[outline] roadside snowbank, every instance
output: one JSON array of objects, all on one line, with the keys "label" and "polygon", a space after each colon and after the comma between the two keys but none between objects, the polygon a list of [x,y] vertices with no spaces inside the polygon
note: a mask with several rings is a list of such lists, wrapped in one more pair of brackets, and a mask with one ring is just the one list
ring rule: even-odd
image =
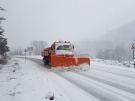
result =
[{"label": "roadside snowbank", "polygon": [[121,62],[121,63],[117,61],[111,60],[97,59],[91,59],[92,63],[102,65],[111,65],[115,66],[128,67],[133,67],[132,63],[126,62],[128,61],[124,62]]},{"label": "roadside snowbank", "polygon": [[50,99],[49,98],[54,96],[54,101],[69,101],[64,94],[60,93],[60,90],[52,84],[52,83],[47,77],[44,72],[42,72],[38,67],[37,69],[38,64],[31,62],[30,61],[24,64],[24,60],[20,59],[11,59],[11,61],[6,65],[0,65],[0,101],[50,101]]}]

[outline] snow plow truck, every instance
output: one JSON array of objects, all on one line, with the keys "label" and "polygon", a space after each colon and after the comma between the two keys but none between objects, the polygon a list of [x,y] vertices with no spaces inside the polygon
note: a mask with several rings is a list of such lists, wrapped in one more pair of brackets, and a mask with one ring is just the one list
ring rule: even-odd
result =
[{"label": "snow plow truck", "polygon": [[79,66],[83,64],[86,64],[90,66],[90,59],[87,57],[75,57],[74,54],[74,45],[73,45],[68,41],[56,41],[51,45],[52,46],[44,49],[43,50],[41,53],[41,54],[43,58],[44,65],[51,67],[49,68],[65,67],[71,67],[75,66],[75,67]]}]

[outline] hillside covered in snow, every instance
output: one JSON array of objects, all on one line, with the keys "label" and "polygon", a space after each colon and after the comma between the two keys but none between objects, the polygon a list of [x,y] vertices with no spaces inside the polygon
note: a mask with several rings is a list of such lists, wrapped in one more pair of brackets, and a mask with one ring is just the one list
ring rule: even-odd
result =
[{"label": "hillside covered in snow", "polygon": [[99,52],[100,50],[109,49],[113,49],[118,47],[121,48],[127,52],[129,57],[133,56],[132,55],[132,51],[131,48],[132,44],[135,44],[134,37],[135,39],[135,21],[133,21],[129,23],[119,27],[119,28],[113,30],[105,34],[101,37],[96,40],[88,40],[80,42],[76,45],[77,51],[79,51],[81,53],[87,53],[91,56],[89,57],[95,57],[98,51]]}]

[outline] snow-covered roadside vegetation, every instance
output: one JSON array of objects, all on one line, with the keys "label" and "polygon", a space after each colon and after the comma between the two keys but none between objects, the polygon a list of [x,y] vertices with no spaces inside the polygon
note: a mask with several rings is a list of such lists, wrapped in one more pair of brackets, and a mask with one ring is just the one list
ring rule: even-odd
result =
[{"label": "snow-covered roadside vegetation", "polygon": [[7,64],[9,57],[6,55],[0,55],[0,64]]},{"label": "snow-covered roadside vegetation", "polygon": [[91,59],[92,63],[96,63],[106,65],[110,65],[117,66],[126,67],[133,68],[133,62],[127,61],[119,62],[114,60],[110,60],[98,59]]},{"label": "snow-covered roadside vegetation", "polygon": [[2,57],[4,56],[0,55],[0,60],[4,58]]},{"label": "snow-covered roadside vegetation", "polygon": [[47,77],[44,72],[42,72],[38,67],[37,69],[38,64],[28,61],[26,62],[28,63],[24,63],[24,60],[20,59],[11,59],[7,65],[0,65],[0,101],[48,101],[54,97],[54,101],[67,101],[63,94],[61,94],[58,88],[54,86],[52,82]]}]

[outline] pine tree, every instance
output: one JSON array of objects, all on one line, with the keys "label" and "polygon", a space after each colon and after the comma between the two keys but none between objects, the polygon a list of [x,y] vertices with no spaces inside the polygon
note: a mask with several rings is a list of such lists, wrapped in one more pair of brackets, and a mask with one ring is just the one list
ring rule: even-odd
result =
[{"label": "pine tree", "polygon": [[[6,52],[10,51],[8,46],[7,45],[7,39],[2,37],[5,35],[3,35],[4,31],[4,29],[2,29],[1,25],[0,27],[0,55],[4,55]],[[7,20],[3,17],[0,17],[0,25],[1,23],[2,20]],[[5,8],[4,10],[1,6],[0,9],[1,11],[5,11]]]}]

